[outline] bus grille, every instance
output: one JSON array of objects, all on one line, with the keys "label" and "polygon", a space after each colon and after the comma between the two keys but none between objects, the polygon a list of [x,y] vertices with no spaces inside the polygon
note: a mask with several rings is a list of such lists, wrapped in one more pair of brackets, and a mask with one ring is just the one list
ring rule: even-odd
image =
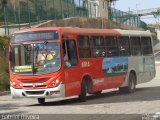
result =
[{"label": "bus grille", "polygon": [[44,91],[27,91],[25,92],[29,95],[34,95],[39,94],[37,95],[41,94],[44,94]]},{"label": "bus grille", "polygon": [[[34,88],[35,90],[37,88],[42,89],[46,87],[46,85],[36,85]],[[33,87],[34,86],[23,86],[24,88],[29,89],[33,89]]]}]

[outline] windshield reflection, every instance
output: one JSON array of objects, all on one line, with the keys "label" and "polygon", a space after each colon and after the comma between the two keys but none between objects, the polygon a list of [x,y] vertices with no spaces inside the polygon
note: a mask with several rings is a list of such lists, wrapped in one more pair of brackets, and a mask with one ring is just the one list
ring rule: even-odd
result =
[{"label": "windshield reflection", "polygon": [[61,65],[60,54],[60,44],[57,42],[52,43],[46,42],[42,43],[33,44],[29,44],[21,45],[23,44],[17,45],[12,45],[11,54],[12,52],[11,58],[12,56],[11,65],[11,71],[15,73],[22,74],[44,74],[54,72],[60,69]]}]

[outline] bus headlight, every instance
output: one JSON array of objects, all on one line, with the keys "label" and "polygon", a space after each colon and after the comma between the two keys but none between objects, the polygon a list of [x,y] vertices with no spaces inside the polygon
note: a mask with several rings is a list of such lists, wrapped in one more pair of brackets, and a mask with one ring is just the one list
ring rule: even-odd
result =
[{"label": "bus headlight", "polygon": [[22,88],[20,86],[20,85],[15,82],[10,82],[10,84],[13,88],[18,89]]},{"label": "bus headlight", "polygon": [[61,83],[59,79],[58,79],[54,81],[53,80],[52,87],[56,87]]}]

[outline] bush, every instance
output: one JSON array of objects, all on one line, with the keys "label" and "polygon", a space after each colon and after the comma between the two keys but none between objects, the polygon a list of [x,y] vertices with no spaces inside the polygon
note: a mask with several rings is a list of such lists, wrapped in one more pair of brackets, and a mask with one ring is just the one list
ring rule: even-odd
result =
[{"label": "bush", "polygon": [[5,37],[6,36],[2,37],[0,35],[0,91],[4,91],[9,89],[9,77],[8,62],[8,56],[7,58],[8,54],[7,55],[8,51],[7,53],[8,49],[9,43],[9,38]]},{"label": "bush", "polygon": [[9,90],[9,86],[10,88],[9,83],[9,74],[2,73],[1,75],[0,73],[0,79],[1,77],[0,82],[0,91],[4,91]]},{"label": "bush", "polygon": [[8,46],[9,42],[9,38],[6,36],[0,36],[0,45]]}]

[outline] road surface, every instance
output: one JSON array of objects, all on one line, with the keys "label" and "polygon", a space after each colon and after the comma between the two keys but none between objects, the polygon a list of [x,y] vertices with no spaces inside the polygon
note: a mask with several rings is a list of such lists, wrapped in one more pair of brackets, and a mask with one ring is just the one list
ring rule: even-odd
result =
[{"label": "road surface", "polygon": [[[61,101],[53,100],[47,100],[47,101],[46,105],[42,106],[43,105],[38,104],[36,99],[12,99],[10,95],[0,96],[0,114],[4,115],[5,114],[13,114],[11,115],[18,114],[44,114],[39,116],[39,118],[43,120],[44,119],[49,120],[47,119],[60,120],[58,119],[65,120],[75,120],[73,119],[80,120],[84,119],[87,120],[138,120],[136,119],[142,120],[142,116],[146,115],[147,114],[159,114],[160,117],[160,63],[159,63],[157,64],[156,65],[156,69],[157,73],[155,78],[151,81],[150,82],[138,85],[135,93],[131,94],[119,94],[117,89],[109,90],[105,91],[100,95],[92,95],[87,97],[87,101],[82,103],[79,103],[75,98],[67,100],[59,100]],[[4,119],[6,118],[3,115]]]}]

